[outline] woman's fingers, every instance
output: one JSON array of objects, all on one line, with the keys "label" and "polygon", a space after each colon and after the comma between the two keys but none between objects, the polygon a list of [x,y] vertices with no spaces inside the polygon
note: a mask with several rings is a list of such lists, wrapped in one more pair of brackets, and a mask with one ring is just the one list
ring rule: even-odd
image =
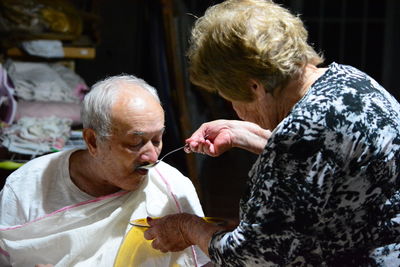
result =
[{"label": "woman's fingers", "polygon": [[148,225],[149,223],[150,228],[144,232],[144,238],[148,240],[151,240],[155,238],[156,236],[155,228],[151,228],[158,223],[156,222],[160,219],[154,219],[150,217],[148,217],[146,218]]},{"label": "woman's fingers", "polygon": [[159,243],[157,239],[154,239],[151,243],[152,247],[157,250],[161,250],[160,244]]},{"label": "woman's fingers", "polygon": [[155,234],[153,230],[153,229],[150,228],[144,232],[144,238],[147,240],[153,240],[155,238]]},{"label": "woman's fingers", "polygon": [[215,157],[220,155],[229,149],[233,147],[232,132],[228,126],[228,122],[224,120],[217,120],[202,124],[200,128],[194,132],[190,138],[186,139],[186,142],[192,152],[201,153],[206,154],[210,156]]},{"label": "woman's fingers", "polygon": [[214,156],[216,153],[215,148],[213,143],[210,142],[212,141],[206,140],[205,144],[205,148],[206,152],[205,153],[211,156]]},{"label": "woman's fingers", "polygon": [[182,224],[194,215],[187,214],[181,213],[182,214],[168,215],[159,219],[153,219],[148,221],[150,228],[144,232],[144,238],[148,240],[152,240],[152,247],[159,250],[163,252],[171,251],[173,252],[182,250],[191,245],[189,241],[186,239],[185,234],[182,230]]},{"label": "woman's fingers", "polygon": [[190,150],[190,152],[194,152],[204,154],[210,154],[211,148],[210,150],[210,146],[213,144],[208,140],[200,141],[191,141],[188,139],[190,141],[186,141],[186,142],[188,146],[188,150]]}]

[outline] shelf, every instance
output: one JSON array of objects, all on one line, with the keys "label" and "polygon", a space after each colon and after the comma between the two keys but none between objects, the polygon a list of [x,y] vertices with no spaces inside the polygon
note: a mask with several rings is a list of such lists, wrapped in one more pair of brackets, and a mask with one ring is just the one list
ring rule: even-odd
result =
[{"label": "shelf", "polygon": [[[87,59],[94,59],[95,57],[95,48],[91,47],[63,47],[64,53],[64,57],[62,58],[68,58]],[[30,56],[22,50],[16,47],[15,47],[7,49],[6,51],[6,55],[10,57],[19,57]]]}]

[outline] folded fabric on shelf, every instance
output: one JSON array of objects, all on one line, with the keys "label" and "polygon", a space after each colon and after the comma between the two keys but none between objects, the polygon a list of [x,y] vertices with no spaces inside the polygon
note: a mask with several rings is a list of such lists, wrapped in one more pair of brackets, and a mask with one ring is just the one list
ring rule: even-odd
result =
[{"label": "folded fabric on shelf", "polygon": [[2,145],[12,152],[28,155],[32,155],[32,157],[50,152],[62,150],[70,135],[72,120],[64,118],[59,118],[54,116],[41,118],[25,117],[18,120],[17,123],[11,125],[3,129],[3,132],[1,137],[2,141]]},{"label": "folded fabric on shelf", "polygon": [[16,121],[23,117],[31,117],[40,118],[47,117],[51,115],[61,118],[67,118],[72,120],[72,125],[81,125],[82,122],[80,116],[80,105],[76,103],[70,103],[51,101],[29,101],[19,100],[18,105],[14,120]]},{"label": "folded fabric on shelf", "polygon": [[28,41],[23,41],[21,44],[22,48],[29,54],[35,56],[39,56],[47,58],[62,58],[64,55],[63,46],[61,41],[59,40],[30,40]]},{"label": "folded fabric on shelf", "polygon": [[30,101],[56,101],[70,103],[80,103],[87,88],[88,88],[82,78],[70,69],[59,63],[55,63],[23,62],[8,60],[5,65],[10,76],[14,83],[16,94],[19,99]]},{"label": "folded fabric on shelf", "polygon": [[3,66],[4,65],[0,64],[0,117],[0,121],[2,121],[8,124],[12,123],[16,115],[17,103],[14,97],[15,92],[14,89],[12,82],[8,76],[7,72]]}]

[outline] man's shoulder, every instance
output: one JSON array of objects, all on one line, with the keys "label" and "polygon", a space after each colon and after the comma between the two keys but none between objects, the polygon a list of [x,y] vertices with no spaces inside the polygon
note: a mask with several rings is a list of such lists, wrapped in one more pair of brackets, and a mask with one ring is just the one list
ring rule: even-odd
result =
[{"label": "man's shoulder", "polygon": [[63,160],[67,155],[71,153],[70,151],[60,151],[62,152],[57,152],[49,154],[44,155],[33,159],[29,161],[10,174],[7,178],[6,184],[13,185],[17,184],[21,182],[26,186],[31,183],[35,183],[35,180],[40,178],[45,172],[51,172],[51,169],[59,169],[59,162]]}]

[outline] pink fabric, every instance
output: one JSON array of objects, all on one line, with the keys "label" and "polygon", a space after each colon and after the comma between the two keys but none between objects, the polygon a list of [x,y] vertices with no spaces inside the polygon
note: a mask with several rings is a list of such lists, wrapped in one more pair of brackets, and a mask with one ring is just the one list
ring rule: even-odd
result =
[{"label": "pink fabric", "polygon": [[51,101],[26,101],[20,100],[17,107],[15,116],[14,121],[18,121],[22,117],[31,117],[40,118],[52,116],[71,119],[73,121],[73,125],[77,125],[81,124],[80,111],[80,104],[74,103],[70,103]]},{"label": "pink fabric", "polygon": [[78,84],[74,89],[73,92],[75,96],[76,96],[82,101],[85,95],[89,90],[89,89],[86,84],[82,83]]},{"label": "pink fabric", "polygon": [[2,254],[6,256],[7,257],[11,256],[9,254],[9,253],[1,248],[0,249],[0,254]]},{"label": "pink fabric", "polygon": [[[0,116],[0,120],[3,120],[5,123],[10,124],[13,122],[17,108],[17,103],[13,95],[14,86],[13,85],[6,71],[2,66],[0,63],[0,97],[4,97],[7,99],[6,110],[3,106],[4,112],[3,110],[1,111],[5,113]],[[1,107],[1,102],[0,105]]]},{"label": "pink fabric", "polygon": [[167,178],[166,180],[162,174],[161,174],[157,168],[155,168],[155,169],[163,181],[166,185],[169,193],[170,193],[174,200],[177,207],[179,213],[182,213],[182,210],[180,205],[179,202],[174,194],[173,195],[172,189],[169,183],[168,184]]},{"label": "pink fabric", "polygon": [[[174,200],[177,207],[179,213],[182,213],[182,210],[180,205],[179,202],[176,197],[172,191],[172,189],[166,178],[161,174],[157,168],[155,168],[155,169],[163,181],[166,185],[169,193],[170,193]],[[191,249],[192,253],[194,259],[195,267],[198,267],[198,258],[196,252],[193,245],[192,247],[191,245]]]}]

